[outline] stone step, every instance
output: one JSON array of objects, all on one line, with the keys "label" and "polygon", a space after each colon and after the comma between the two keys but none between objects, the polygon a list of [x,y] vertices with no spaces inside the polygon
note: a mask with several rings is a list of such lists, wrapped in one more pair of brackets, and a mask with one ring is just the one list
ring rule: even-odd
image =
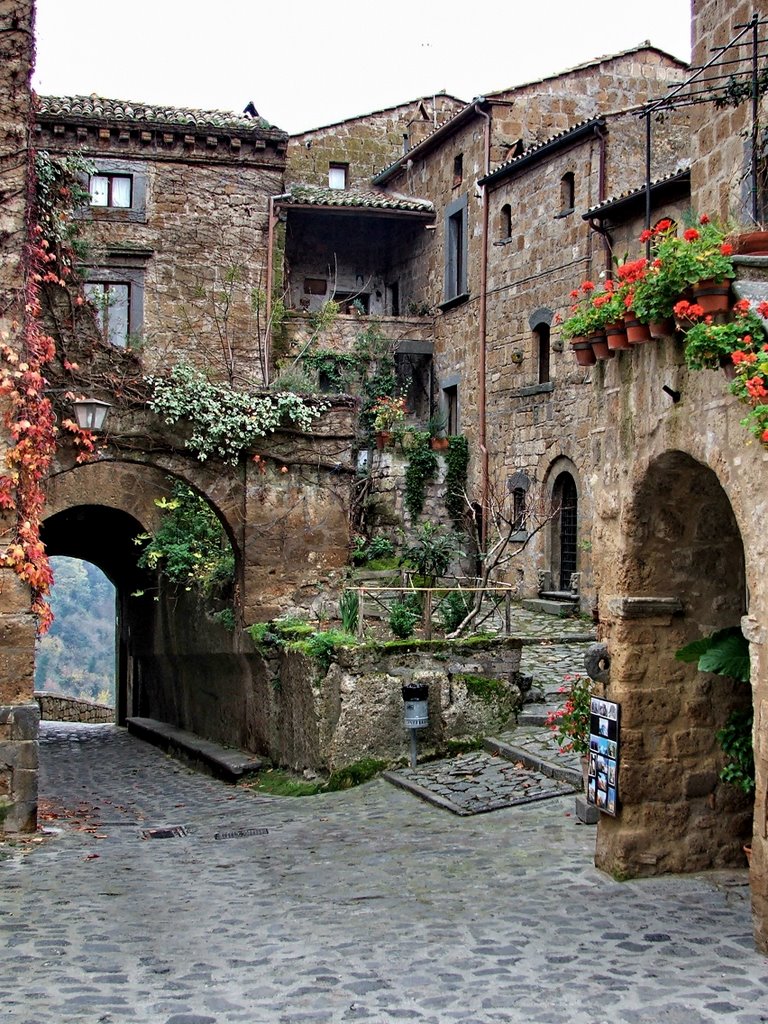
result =
[{"label": "stone step", "polygon": [[[492,737],[485,737],[484,742],[484,749],[492,753],[514,762],[519,762],[556,780],[566,782],[571,785],[577,790],[583,790],[583,777],[581,771],[564,764],[557,764],[548,759],[547,755],[517,746],[512,742]],[[542,730],[542,740],[549,737],[549,730]]]},{"label": "stone step", "polygon": [[227,782],[236,782],[245,776],[256,773],[265,766],[265,762],[257,756],[210,741],[172,725],[150,718],[132,717],[125,720],[129,732],[175,756],[201,767],[217,778]]},{"label": "stone step", "polygon": [[531,598],[521,601],[522,607],[526,610],[559,617],[568,617],[573,615],[576,605],[574,602],[567,602],[555,600],[548,600]]}]

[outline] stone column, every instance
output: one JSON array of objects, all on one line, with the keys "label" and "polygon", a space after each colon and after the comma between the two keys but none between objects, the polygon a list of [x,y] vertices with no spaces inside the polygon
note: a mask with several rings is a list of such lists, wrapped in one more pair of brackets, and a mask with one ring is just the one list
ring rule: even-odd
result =
[{"label": "stone column", "polygon": [[[0,209],[0,340],[17,350],[21,347],[24,315],[23,280],[31,103],[30,79],[33,49],[33,0],[0,0]],[[35,622],[29,610],[30,596],[27,588],[9,568],[0,568],[0,832],[32,830],[36,827],[37,789],[37,733],[39,714],[33,695]],[[0,521],[0,554],[8,538],[11,523],[8,517]],[[8,439],[5,423],[0,419],[0,456],[4,453]],[[0,457],[0,473],[6,472],[5,461]]]}]

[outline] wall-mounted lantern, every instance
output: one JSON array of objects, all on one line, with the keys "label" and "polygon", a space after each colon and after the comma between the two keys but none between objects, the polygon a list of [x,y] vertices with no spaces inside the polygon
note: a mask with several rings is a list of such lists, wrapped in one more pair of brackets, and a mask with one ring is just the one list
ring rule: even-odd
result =
[{"label": "wall-mounted lantern", "polygon": [[103,430],[108,411],[113,406],[109,403],[94,399],[82,399],[73,401],[75,416],[78,425],[81,429],[96,432]]}]

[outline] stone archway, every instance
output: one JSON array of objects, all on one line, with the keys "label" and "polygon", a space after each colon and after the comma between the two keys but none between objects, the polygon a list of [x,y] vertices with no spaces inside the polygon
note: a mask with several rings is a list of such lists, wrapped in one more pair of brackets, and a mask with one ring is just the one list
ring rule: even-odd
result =
[{"label": "stone archway", "polygon": [[728,626],[738,625],[747,608],[744,544],[729,500],[714,471],[681,451],[669,451],[651,462],[622,517],[624,549],[620,554],[617,579],[620,595],[609,600],[601,618],[607,629],[612,660],[610,696],[622,704],[620,787],[621,811],[617,820],[601,817],[595,863],[622,877],[744,865],[741,844],[751,836],[752,802],[718,777],[724,760],[714,735],[734,709],[750,706],[751,692],[745,684],[697,671],[697,667],[675,659],[675,652],[686,643]]}]

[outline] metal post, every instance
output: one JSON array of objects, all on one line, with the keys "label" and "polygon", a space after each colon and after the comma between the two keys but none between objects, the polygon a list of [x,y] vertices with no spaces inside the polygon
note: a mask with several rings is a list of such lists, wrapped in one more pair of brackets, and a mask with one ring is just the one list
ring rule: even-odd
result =
[{"label": "metal post", "polygon": [[359,598],[358,609],[357,632],[358,638],[362,638],[363,634],[364,614],[364,605],[365,593],[364,588],[360,587],[358,592]]},{"label": "metal post", "polygon": [[752,139],[751,165],[752,187],[752,215],[754,224],[758,224],[759,202],[758,173],[758,118],[759,108],[758,85],[758,15],[754,12],[752,20]]},{"label": "metal post", "polygon": [[511,594],[509,590],[505,594],[505,631],[506,635],[510,635],[511,631]]},{"label": "metal post", "polygon": [[[646,129],[646,163],[645,172],[646,176],[645,213],[645,226],[646,230],[650,230],[651,224],[651,148],[652,144],[651,127],[651,119],[650,110],[645,113]],[[650,260],[650,238],[646,242],[646,258]]]},{"label": "metal post", "polygon": [[410,734],[410,765],[414,770],[417,766],[417,730],[413,728],[409,730]]},{"label": "metal post", "polygon": [[428,589],[423,592],[423,626],[424,638],[428,640],[432,639],[432,590]]}]

